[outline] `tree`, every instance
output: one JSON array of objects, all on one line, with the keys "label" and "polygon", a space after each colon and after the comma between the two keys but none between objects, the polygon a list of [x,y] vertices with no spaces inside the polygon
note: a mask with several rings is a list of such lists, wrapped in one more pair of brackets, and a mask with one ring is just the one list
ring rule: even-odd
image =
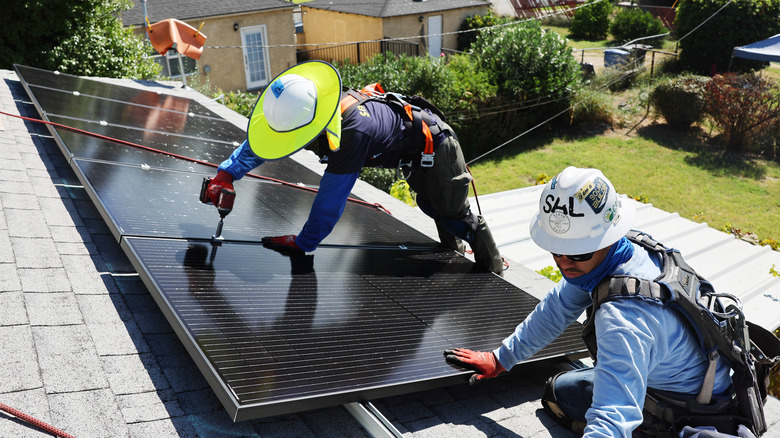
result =
[{"label": "tree", "polygon": [[[677,26],[676,35],[681,39],[679,43],[680,53],[679,60],[683,68],[697,73],[710,75],[719,72],[725,72],[729,67],[733,48],[755,42],[767,38],[780,32],[780,0],[734,0],[719,12],[713,16],[720,8],[727,4],[730,0],[680,0],[675,21]],[[746,71],[765,67],[766,63],[735,58],[731,66],[731,71]]]},{"label": "tree", "polygon": [[8,3],[4,8],[4,22],[9,23],[25,23],[0,27],[0,42],[4,49],[0,53],[0,68],[11,68],[15,63],[78,75],[147,78],[156,76],[159,72],[159,66],[146,56],[150,50],[149,46],[129,29],[124,29],[118,16],[121,11],[129,9],[132,5],[129,0],[22,0]]},{"label": "tree", "polygon": [[598,40],[606,38],[609,30],[610,22],[610,17],[613,8],[610,0],[588,0],[587,6],[576,10],[572,19],[570,27],[571,37],[589,40]]}]

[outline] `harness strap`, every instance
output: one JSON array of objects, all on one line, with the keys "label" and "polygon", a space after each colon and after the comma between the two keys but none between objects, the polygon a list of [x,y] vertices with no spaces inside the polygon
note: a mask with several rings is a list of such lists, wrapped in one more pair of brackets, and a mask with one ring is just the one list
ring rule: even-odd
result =
[{"label": "harness strap", "polygon": [[708,356],[709,363],[700,392],[697,396],[696,399],[698,403],[705,405],[709,404],[711,400],[714,387],[715,376],[719,357],[720,356],[717,350],[709,353]]},{"label": "harness strap", "polygon": [[[402,109],[402,113],[406,116],[405,125],[411,129],[411,138],[404,144],[403,149],[412,148],[416,145],[423,145],[421,156],[420,165],[425,168],[432,167],[434,163],[434,151],[433,136],[441,132],[442,128],[438,124],[434,124],[429,113],[407,102],[398,93],[385,93],[379,83],[369,84],[358,92],[350,88],[341,100],[339,106],[342,115],[350,108],[369,100],[384,101],[392,106],[396,105]],[[435,130],[431,130],[431,125],[435,126]]]}]

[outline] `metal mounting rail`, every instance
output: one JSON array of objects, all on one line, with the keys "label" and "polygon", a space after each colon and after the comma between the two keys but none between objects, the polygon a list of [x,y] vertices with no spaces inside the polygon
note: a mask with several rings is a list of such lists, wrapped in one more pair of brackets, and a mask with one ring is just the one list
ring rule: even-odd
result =
[{"label": "metal mounting rail", "polygon": [[386,419],[382,413],[374,406],[369,402],[353,402],[343,405],[347,410],[364,428],[370,434],[375,438],[402,438],[402,434],[396,429],[390,421]]}]

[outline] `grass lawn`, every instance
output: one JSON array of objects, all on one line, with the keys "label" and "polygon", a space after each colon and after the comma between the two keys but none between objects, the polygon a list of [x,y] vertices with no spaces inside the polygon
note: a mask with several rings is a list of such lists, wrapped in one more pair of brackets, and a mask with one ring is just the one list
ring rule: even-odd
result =
[{"label": "grass lawn", "polygon": [[753,232],[761,239],[773,238],[780,239],[780,164],[730,155],[708,145],[707,135],[697,130],[687,133],[674,132],[663,124],[650,124],[627,135],[613,132],[597,136],[561,136],[549,138],[532,138],[527,136],[519,140],[520,146],[509,146],[470,165],[476,180],[478,193],[485,194],[533,185],[538,174],[555,175],[567,166],[600,168],[614,184],[617,191],[633,197],[646,196],[648,202],[665,211],[677,212],[683,217],[700,222],[707,222],[711,227],[720,229],[728,224],[745,232]]}]

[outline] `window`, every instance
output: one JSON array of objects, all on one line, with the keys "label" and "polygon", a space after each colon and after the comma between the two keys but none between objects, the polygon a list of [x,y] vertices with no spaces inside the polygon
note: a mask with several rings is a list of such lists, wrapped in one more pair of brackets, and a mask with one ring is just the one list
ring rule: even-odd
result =
[{"label": "window", "polygon": [[194,59],[184,56],[180,56],[176,50],[172,48],[164,55],[154,54],[153,59],[162,66],[162,70],[161,75],[169,77],[173,79],[181,79],[179,58],[181,58],[186,76],[190,76],[198,72],[197,63]]},{"label": "window", "polygon": [[269,81],[268,50],[267,46],[266,25],[242,28],[241,33],[243,45],[244,63],[247,87],[248,90],[259,88],[267,85]]}]

